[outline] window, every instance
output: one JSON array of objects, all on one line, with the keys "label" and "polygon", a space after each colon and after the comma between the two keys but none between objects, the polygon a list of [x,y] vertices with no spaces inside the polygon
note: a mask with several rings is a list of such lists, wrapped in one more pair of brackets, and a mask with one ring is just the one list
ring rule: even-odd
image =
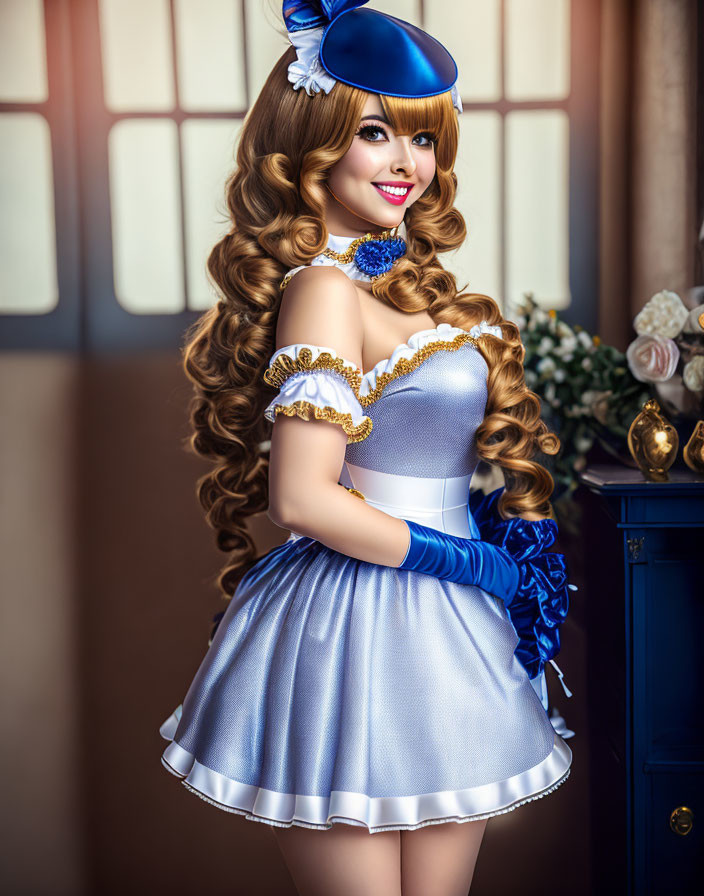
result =
[{"label": "window", "polygon": [[[228,227],[223,185],[234,164],[234,151],[241,122],[276,59],[288,45],[278,0],[90,0],[82,3],[5,0],[0,15],[0,137],[2,141],[3,263],[0,272],[0,325],[4,346],[60,346],[118,350],[177,346],[188,324],[215,300],[205,272],[208,251]],[[538,301],[591,328],[596,325],[596,127],[598,4],[568,0],[373,0],[374,8],[418,24],[447,44],[457,59],[462,100],[458,204],[469,224],[466,245],[443,259],[464,286],[494,296],[507,314],[524,291],[534,291]]]}]

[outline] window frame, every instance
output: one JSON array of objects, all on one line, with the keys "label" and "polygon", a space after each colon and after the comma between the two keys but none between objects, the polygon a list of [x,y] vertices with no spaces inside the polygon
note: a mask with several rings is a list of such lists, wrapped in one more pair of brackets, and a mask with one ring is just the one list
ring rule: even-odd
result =
[{"label": "window frame", "polygon": [[[178,129],[182,260],[186,293],[185,215],[182,154],[182,125],[187,119],[232,120],[244,119],[247,109],[232,112],[184,112],[179,104],[173,0],[169,0],[175,103],[173,111],[116,113],[107,110],[104,99],[98,0],[44,0],[49,98],[45,103],[1,103],[0,111],[34,111],[45,116],[50,126],[56,213],[56,246],[59,304],[47,314],[0,314],[0,347],[18,349],[56,349],[128,352],[181,347],[188,328],[204,313],[202,309],[171,313],[133,314],[121,306],[115,293],[109,184],[108,136],[111,129],[120,119],[165,118],[174,121]],[[501,117],[501,194],[498,198],[501,224],[501,294],[505,297],[506,257],[505,171],[504,154],[506,115],[513,110],[564,109],[569,122],[568,259],[571,305],[559,313],[570,324],[578,323],[595,333],[598,320],[599,88],[600,0],[570,0],[570,92],[563,101],[510,101],[503,97],[504,69],[501,65],[502,97],[498,102],[463,102],[464,110],[495,110]],[[504,59],[505,25],[505,1],[501,0],[501,52]],[[249,93],[246,38],[243,42],[246,97]],[[247,3],[241,0],[245,27]],[[423,4],[420,0],[421,21],[425,20]]]}]

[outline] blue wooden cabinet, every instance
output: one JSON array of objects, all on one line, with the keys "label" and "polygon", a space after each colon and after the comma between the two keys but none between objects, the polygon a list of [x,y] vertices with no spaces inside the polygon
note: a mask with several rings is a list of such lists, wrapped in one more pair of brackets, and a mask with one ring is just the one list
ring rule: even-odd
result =
[{"label": "blue wooden cabinet", "polygon": [[704,478],[685,469],[671,470],[669,483],[650,483],[638,471],[623,466],[593,465],[581,473],[580,503],[583,509],[583,538],[589,655],[587,661],[592,833],[592,862],[594,893],[660,894],[704,889],[704,654]]}]

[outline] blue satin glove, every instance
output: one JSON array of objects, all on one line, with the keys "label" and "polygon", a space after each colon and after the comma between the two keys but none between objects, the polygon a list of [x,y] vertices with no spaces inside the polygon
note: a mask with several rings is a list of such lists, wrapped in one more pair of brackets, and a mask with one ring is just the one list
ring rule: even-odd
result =
[{"label": "blue satin glove", "polygon": [[544,519],[532,521],[517,517],[503,520],[498,513],[498,500],[504,490],[503,486],[486,495],[480,491],[470,493],[469,509],[478,527],[482,539],[506,550],[518,564],[520,579],[516,592],[506,605],[508,614],[520,639],[515,654],[531,679],[541,674],[546,663],[559,653],[560,647],[559,627],[565,620],[569,607],[569,585],[565,558],[563,554],[546,550],[554,543],[558,530],[554,519]]},{"label": "blue satin glove", "polygon": [[520,586],[519,566],[505,549],[482,541],[452,535],[404,519],[410,531],[410,544],[404,559],[398,568],[420,572],[457,583],[475,585],[496,596],[510,602]]}]

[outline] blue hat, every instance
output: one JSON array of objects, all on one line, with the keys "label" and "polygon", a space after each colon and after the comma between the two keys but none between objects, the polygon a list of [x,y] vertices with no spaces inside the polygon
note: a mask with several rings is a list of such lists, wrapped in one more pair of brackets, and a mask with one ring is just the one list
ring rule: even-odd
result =
[{"label": "blue hat", "polygon": [[283,16],[289,36],[297,51],[297,60],[289,65],[289,79],[296,90],[303,86],[309,94],[323,90],[328,94],[337,80],[373,93],[402,97],[425,97],[451,91],[454,104],[461,113],[462,107],[456,86],[457,68],[454,59],[441,43],[421,29],[407,22],[386,14],[368,9],[360,9],[368,0],[283,0]]}]

